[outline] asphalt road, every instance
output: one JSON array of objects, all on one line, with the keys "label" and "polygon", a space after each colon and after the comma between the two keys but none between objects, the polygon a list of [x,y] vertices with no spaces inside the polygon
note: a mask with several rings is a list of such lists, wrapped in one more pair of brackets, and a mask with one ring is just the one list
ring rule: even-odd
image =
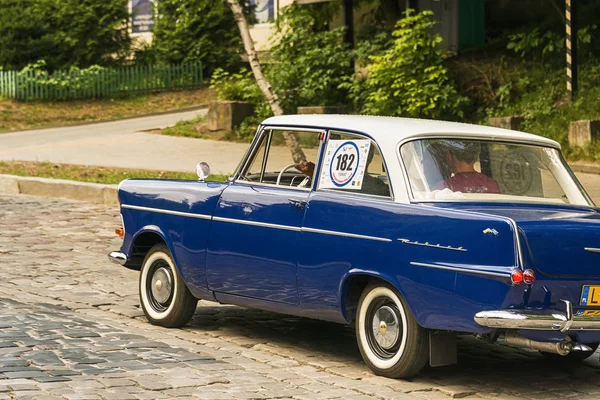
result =
[{"label": "asphalt road", "polygon": [[107,262],[106,253],[119,247],[121,242],[112,232],[119,223],[118,210],[86,203],[21,195],[0,197],[0,399],[151,399],[174,398],[215,399],[350,399],[552,399],[559,398],[600,399],[600,365],[598,353],[581,364],[550,363],[538,353],[510,348],[504,345],[487,345],[469,336],[459,339],[458,365],[424,370],[420,376],[409,381],[376,377],[362,363],[351,327],[201,301],[191,324],[181,329],[167,329],[149,325],[140,311],[137,290],[138,273]]},{"label": "asphalt road", "polygon": [[[208,161],[215,173],[232,173],[249,145],[189,138],[175,137],[145,133],[144,131],[172,126],[179,121],[192,119],[199,115],[206,115],[207,109],[177,113],[68,127],[34,130],[0,134],[0,160],[43,161],[74,164],[176,171],[187,171],[194,172],[196,164],[201,161]],[[221,157],[225,153],[229,154],[227,158]]]}]

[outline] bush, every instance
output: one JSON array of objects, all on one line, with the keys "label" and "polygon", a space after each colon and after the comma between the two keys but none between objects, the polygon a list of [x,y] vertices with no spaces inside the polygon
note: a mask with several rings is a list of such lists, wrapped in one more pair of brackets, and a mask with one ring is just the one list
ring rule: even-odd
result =
[{"label": "bush", "polygon": [[127,29],[128,21],[128,11],[127,0],[106,0],[102,1],[88,0],[0,0],[0,65],[7,69],[18,70],[41,59],[46,60],[47,66],[50,70],[69,68],[73,66],[85,68],[96,64],[106,66],[111,65],[126,57],[130,46],[130,40]]},{"label": "bush", "polygon": [[239,30],[229,7],[225,1],[187,0],[159,0],[157,4],[153,43],[154,54],[159,62],[167,63],[202,62],[205,76],[210,76],[217,67],[229,71],[234,71],[240,68],[242,64],[241,56],[243,51]]},{"label": "bush", "polygon": [[18,72],[18,98],[26,98],[24,90],[28,87],[45,87],[49,90],[55,89],[60,90],[67,96],[69,92],[84,91],[93,92],[101,72],[105,71],[105,68],[95,65],[85,69],[81,69],[76,67],[71,67],[67,73],[50,75],[47,69],[47,64],[43,59],[37,62],[29,64]]},{"label": "bush", "polygon": [[271,49],[271,58],[266,68],[268,78],[280,97],[284,108],[288,112],[295,113],[298,106],[338,105],[346,102],[347,92],[339,87],[345,76],[352,73],[351,53],[348,45],[344,43],[344,28],[329,30],[329,23],[335,12],[339,10],[339,5],[319,3],[299,6],[295,4],[286,7],[280,17],[278,27],[273,39],[278,42]]},{"label": "bush", "polygon": [[362,113],[380,115],[412,117],[447,118],[462,117],[466,99],[458,94],[454,84],[450,79],[448,70],[444,64],[444,55],[439,46],[442,40],[441,36],[429,34],[435,24],[430,10],[416,14],[411,10],[407,10],[405,18],[398,21],[396,29],[393,33],[393,41],[383,54],[369,57],[371,62],[366,78],[359,76],[351,86],[351,92]]}]

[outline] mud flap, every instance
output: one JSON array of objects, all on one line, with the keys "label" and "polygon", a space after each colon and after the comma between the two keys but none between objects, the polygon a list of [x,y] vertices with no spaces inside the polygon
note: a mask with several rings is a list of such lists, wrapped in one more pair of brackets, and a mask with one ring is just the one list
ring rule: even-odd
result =
[{"label": "mud flap", "polygon": [[431,367],[436,367],[457,364],[457,350],[456,333],[454,332],[429,330],[429,362]]}]

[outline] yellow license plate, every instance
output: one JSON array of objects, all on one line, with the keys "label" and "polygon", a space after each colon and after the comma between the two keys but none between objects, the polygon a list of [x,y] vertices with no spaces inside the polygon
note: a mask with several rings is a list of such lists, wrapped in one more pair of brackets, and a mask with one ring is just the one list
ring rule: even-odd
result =
[{"label": "yellow license plate", "polygon": [[581,306],[594,307],[600,307],[600,285],[584,285],[582,289],[581,302],[580,301]]},{"label": "yellow license plate", "polygon": [[600,317],[600,310],[578,310],[575,315],[579,317],[579,316],[584,317]]}]

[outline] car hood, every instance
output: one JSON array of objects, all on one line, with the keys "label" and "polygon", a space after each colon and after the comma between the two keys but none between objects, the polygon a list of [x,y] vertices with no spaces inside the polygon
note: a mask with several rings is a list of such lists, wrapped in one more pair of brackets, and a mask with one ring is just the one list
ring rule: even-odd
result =
[{"label": "car hood", "polygon": [[538,271],[545,275],[576,278],[585,277],[600,277],[600,210],[591,208],[552,206],[548,207],[540,206],[481,206],[465,205],[458,207],[470,211],[508,217],[515,221],[519,229],[525,254],[525,259],[529,260]]}]

